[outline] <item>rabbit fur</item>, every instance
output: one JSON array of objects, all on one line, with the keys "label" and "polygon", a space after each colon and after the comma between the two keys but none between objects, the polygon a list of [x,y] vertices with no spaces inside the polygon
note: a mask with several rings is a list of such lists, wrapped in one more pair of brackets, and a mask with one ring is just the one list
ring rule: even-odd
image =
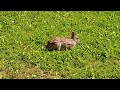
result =
[{"label": "rabbit fur", "polygon": [[56,37],[48,41],[47,46],[46,46],[48,50],[52,51],[53,50],[64,50],[69,49],[69,50],[75,47],[77,43],[79,43],[80,40],[78,36],[73,32],[71,34],[71,38],[66,38]]}]

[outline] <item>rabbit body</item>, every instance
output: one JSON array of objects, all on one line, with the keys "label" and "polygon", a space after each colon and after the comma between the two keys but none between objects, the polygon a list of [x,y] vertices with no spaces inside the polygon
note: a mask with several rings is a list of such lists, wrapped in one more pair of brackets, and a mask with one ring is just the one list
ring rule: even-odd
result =
[{"label": "rabbit body", "polygon": [[75,46],[79,41],[79,40],[78,36],[73,33],[75,32],[72,32],[71,37],[72,38],[63,38],[59,37],[53,38],[53,39],[48,41],[47,46],[48,50],[61,50],[72,49],[74,46],[75,48]]}]

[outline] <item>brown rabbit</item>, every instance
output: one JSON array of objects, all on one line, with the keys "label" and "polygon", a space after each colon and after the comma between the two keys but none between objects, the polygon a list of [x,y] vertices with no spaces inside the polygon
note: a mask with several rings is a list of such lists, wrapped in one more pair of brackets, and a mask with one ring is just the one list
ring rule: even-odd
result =
[{"label": "brown rabbit", "polygon": [[47,49],[51,51],[52,50],[61,50],[72,49],[74,46],[75,48],[75,46],[80,40],[78,36],[73,32],[71,34],[71,38],[63,38],[59,37],[53,38],[53,39],[48,41],[47,45]]}]

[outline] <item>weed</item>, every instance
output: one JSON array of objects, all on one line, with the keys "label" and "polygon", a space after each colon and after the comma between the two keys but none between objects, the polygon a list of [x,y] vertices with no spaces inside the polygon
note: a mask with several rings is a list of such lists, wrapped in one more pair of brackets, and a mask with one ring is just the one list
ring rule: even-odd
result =
[{"label": "weed", "polygon": [[[102,78],[120,78],[120,37],[120,12],[118,11],[81,11],[54,11],[56,12],[50,11],[1,11],[0,14],[0,71],[0,78],[42,78],[42,73],[38,70],[47,72],[47,74],[44,73],[46,78],[54,78],[54,74],[56,78],[68,78],[72,79],[76,78],[78,79],[85,78],[89,79]],[[76,32],[80,38],[80,42],[73,50],[63,51],[53,51],[51,52],[46,50],[45,46],[47,42],[50,37],[59,36],[68,36],[72,31]],[[26,67],[30,65],[29,64],[33,65],[33,69],[29,69],[32,67]],[[24,65],[26,62],[26,66],[19,66],[22,64]],[[60,73],[57,75],[54,73]],[[34,73],[29,73],[32,72]]]}]

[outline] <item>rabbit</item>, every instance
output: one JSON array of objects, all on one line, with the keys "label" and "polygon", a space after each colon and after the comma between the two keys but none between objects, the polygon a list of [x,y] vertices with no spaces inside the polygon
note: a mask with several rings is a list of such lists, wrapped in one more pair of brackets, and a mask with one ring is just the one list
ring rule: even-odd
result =
[{"label": "rabbit", "polygon": [[66,50],[66,49],[70,50],[75,47],[77,43],[79,43],[80,40],[78,36],[73,32],[71,34],[71,38],[65,38],[57,37],[52,39],[48,41],[47,46],[46,46],[49,51],[56,50]]}]

